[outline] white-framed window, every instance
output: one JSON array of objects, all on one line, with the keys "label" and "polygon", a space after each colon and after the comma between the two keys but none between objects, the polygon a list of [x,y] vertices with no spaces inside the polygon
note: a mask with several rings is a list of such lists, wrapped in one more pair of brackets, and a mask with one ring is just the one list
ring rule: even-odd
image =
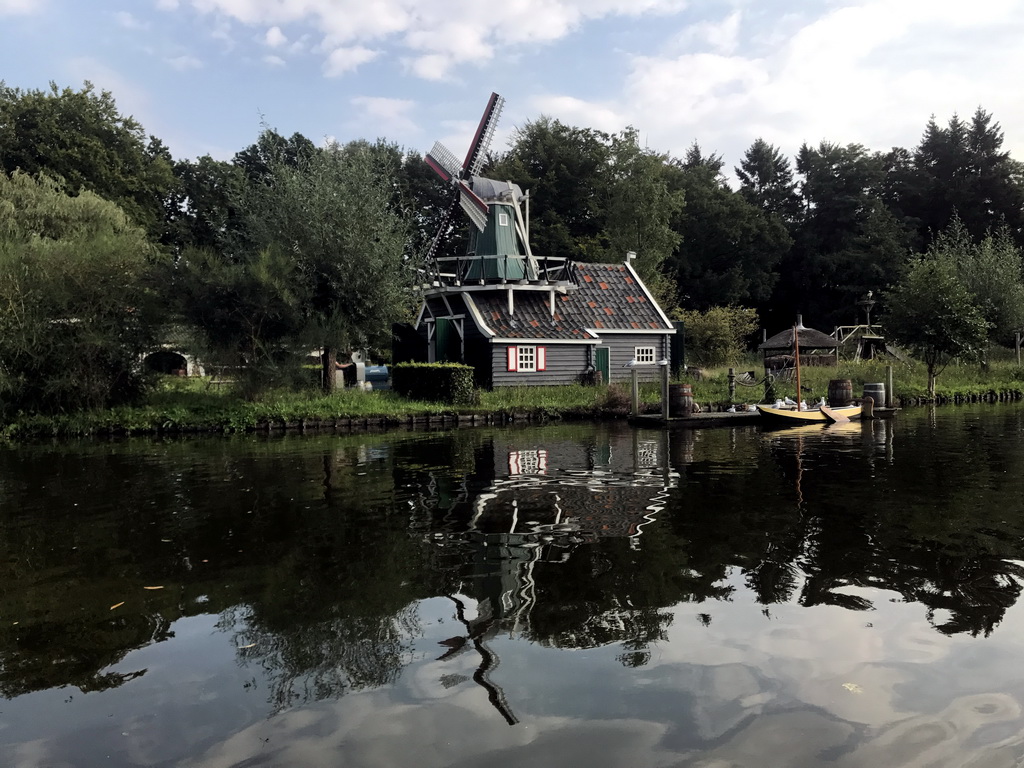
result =
[{"label": "white-framed window", "polygon": [[637,364],[651,364],[655,363],[656,357],[656,348],[653,346],[638,346],[634,348],[634,359]]},{"label": "white-framed window", "polygon": [[532,346],[518,346],[518,352],[517,371],[536,371],[536,347]]},{"label": "white-framed window", "polygon": [[509,225],[509,217],[507,213],[498,213],[498,222],[499,226],[506,227]]},{"label": "white-framed window", "polygon": [[546,347],[530,345],[507,346],[507,370],[517,372],[534,372],[546,370]]}]

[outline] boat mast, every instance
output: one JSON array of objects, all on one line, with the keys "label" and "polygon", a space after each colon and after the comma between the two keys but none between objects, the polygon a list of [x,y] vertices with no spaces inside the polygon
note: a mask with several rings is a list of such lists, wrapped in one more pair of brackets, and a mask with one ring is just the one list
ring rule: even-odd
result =
[{"label": "boat mast", "polygon": [[796,409],[799,413],[801,409],[801,390],[800,367],[800,356],[798,330],[799,325],[795,324],[793,328],[793,337],[795,352],[796,389]]}]

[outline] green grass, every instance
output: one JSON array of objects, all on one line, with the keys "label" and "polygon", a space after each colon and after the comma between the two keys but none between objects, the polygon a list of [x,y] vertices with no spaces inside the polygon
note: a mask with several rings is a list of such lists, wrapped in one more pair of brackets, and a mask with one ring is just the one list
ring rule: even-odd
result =
[{"label": "green grass", "polygon": [[[316,391],[272,391],[251,402],[228,388],[216,389],[206,380],[165,377],[142,405],[51,416],[25,415],[0,428],[0,438],[17,439],[84,436],[98,434],[138,434],[185,431],[227,432],[351,419],[382,419],[390,423],[403,423],[413,417],[449,414],[532,414],[543,418],[623,416],[630,410],[629,385],[588,387],[580,385],[503,388],[481,392],[478,405],[457,407],[438,403],[408,400],[390,391],[366,392],[349,389],[328,396]],[[950,365],[938,378],[937,397],[940,402],[986,398],[1019,399],[1024,397],[1024,368],[1006,359],[991,363],[985,370],[979,365]],[[801,377],[807,399],[826,396],[831,379],[851,379],[855,395],[860,393],[865,383],[886,381],[886,362],[845,362],[836,367],[804,367]],[[706,370],[699,379],[683,379],[693,385],[694,399],[705,407],[727,408],[730,403],[756,403],[763,398],[763,387],[737,387],[735,399],[729,401],[727,368]],[[926,368],[921,364],[893,362],[895,396],[903,405],[927,400]],[[652,383],[641,385],[641,400],[650,411],[660,404],[660,385]],[[759,380],[764,374],[757,361],[749,358],[734,366],[737,372],[753,371]],[[794,395],[794,383],[779,382],[779,396]]]}]

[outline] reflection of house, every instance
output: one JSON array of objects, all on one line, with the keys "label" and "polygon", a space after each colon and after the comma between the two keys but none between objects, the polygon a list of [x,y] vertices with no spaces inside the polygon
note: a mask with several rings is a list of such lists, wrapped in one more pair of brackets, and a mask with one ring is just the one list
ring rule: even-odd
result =
[{"label": "reflection of house", "polygon": [[[538,601],[535,574],[538,564],[565,564],[575,546],[613,537],[629,539],[631,545],[639,548],[644,529],[666,505],[669,490],[677,484],[678,475],[669,464],[670,432],[644,434],[631,430],[607,433],[597,440],[546,440],[542,448],[527,442],[536,431],[497,433],[476,451],[475,472],[460,485],[457,493],[431,484],[414,511],[415,528],[423,533],[439,563],[452,563],[464,581],[461,590],[477,599],[477,616],[466,620],[462,602],[453,596],[466,634],[444,642],[451,649],[441,657],[443,661],[472,647],[479,656],[479,666],[472,679],[487,690],[490,702],[511,725],[516,719],[493,673],[501,661],[487,642],[500,631],[530,634],[531,613]],[[588,617],[586,634],[612,644],[633,635],[635,609],[627,606],[617,606]]]},{"label": "reflection of house", "polygon": [[484,598],[492,601],[494,615],[511,621],[509,629],[522,629],[533,601],[532,571],[537,562],[563,562],[575,546],[603,538],[623,536],[639,547],[644,529],[665,505],[668,491],[676,485],[679,476],[669,464],[671,434],[666,431],[647,435],[630,430],[606,435],[607,440],[587,443],[569,439],[545,443],[543,448],[525,445],[522,440],[532,432],[514,432],[496,435],[478,455],[476,480],[486,476],[488,483],[466,483],[442,510],[433,502],[439,491],[434,487],[421,502],[421,512],[429,515],[433,522],[421,521],[416,528],[429,527],[428,537],[442,558],[450,551],[458,561],[468,557]]}]

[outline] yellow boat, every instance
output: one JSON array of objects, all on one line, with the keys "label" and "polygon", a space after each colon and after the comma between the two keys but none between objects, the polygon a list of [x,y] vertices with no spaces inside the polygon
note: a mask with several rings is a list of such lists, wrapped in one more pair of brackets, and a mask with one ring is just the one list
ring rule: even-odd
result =
[{"label": "yellow boat", "polygon": [[771,405],[756,404],[756,408],[761,415],[776,423],[788,423],[794,425],[812,423],[831,423],[857,419],[861,417],[862,405],[853,405],[833,408],[817,406],[798,410],[793,406],[776,407]]}]

